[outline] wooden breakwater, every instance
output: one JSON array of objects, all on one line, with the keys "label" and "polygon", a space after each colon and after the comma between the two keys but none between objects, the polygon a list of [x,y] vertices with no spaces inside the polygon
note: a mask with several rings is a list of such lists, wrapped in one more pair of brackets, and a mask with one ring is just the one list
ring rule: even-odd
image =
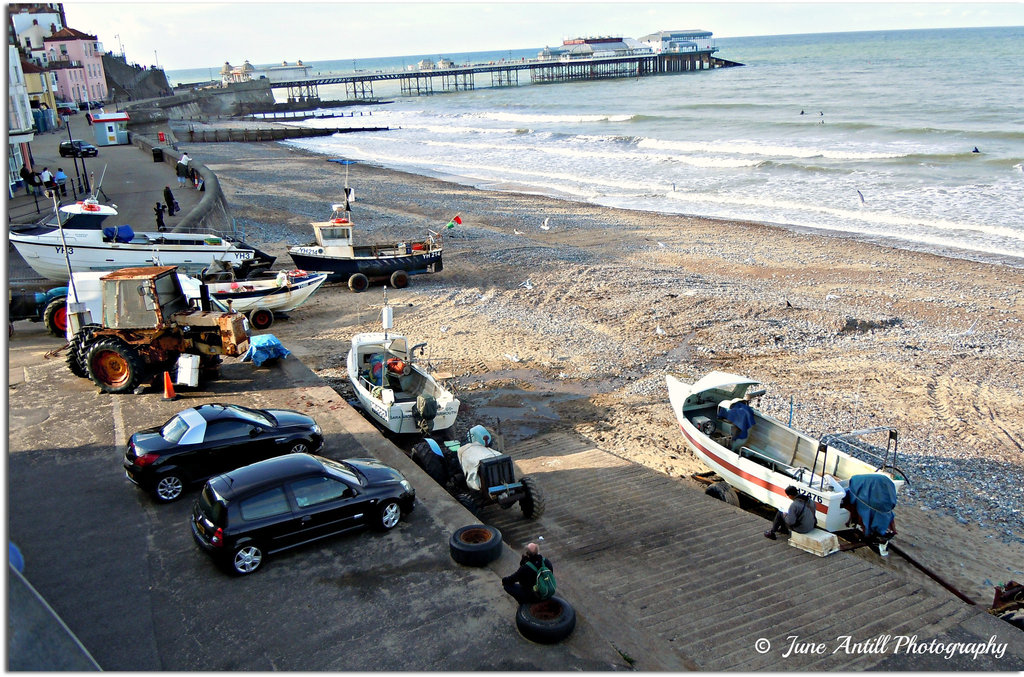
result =
[{"label": "wooden breakwater", "polygon": [[233,128],[191,129],[187,132],[189,142],[211,143],[222,142],[250,142],[279,141],[288,139],[327,136],[337,133],[347,133],[369,131],[387,131],[389,127],[360,127],[356,128],[297,129],[283,128]]}]

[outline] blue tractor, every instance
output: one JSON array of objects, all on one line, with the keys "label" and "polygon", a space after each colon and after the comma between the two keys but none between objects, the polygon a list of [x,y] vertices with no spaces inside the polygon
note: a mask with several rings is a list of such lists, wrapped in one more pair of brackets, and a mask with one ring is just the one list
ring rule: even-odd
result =
[{"label": "blue tractor", "polygon": [[62,338],[66,337],[67,323],[67,310],[66,306],[67,286],[50,289],[45,292],[19,291],[9,290],[9,334],[13,334],[13,322],[26,319],[35,322],[44,322],[46,327],[51,334]]}]

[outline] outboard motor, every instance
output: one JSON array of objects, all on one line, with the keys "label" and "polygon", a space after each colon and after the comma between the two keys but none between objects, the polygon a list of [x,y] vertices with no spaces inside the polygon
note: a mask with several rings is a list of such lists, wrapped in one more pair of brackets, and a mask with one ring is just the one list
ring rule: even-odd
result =
[{"label": "outboard motor", "polygon": [[433,422],[438,412],[438,405],[436,400],[432,395],[421,394],[417,398],[414,410],[414,419],[422,433],[426,434],[432,430],[433,426]]}]

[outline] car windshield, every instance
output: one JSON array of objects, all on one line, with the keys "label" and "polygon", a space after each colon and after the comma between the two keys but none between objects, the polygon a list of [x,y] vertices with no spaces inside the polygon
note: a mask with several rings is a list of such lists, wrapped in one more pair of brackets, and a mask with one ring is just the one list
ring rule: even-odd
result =
[{"label": "car windshield", "polygon": [[366,486],[367,482],[366,478],[355,468],[347,463],[335,461],[327,458],[322,458],[321,460],[329,474],[350,483],[355,483],[361,486]]},{"label": "car windshield", "polygon": [[189,428],[189,426],[181,416],[175,416],[162,427],[160,432],[161,436],[168,441],[174,443],[178,443]]},{"label": "car windshield", "polygon": [[225,406],[227,409],[233,412],[240,417],[266,427],[276,426],[276,421],[269,417],[265,412],[248,408],[233,404]]}]

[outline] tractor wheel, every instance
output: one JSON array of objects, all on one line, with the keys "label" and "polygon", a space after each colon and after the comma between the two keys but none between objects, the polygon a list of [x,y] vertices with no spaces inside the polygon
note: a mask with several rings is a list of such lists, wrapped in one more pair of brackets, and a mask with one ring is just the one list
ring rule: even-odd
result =
[{"label": "tractor wheel", "polygon": [[740,505],[738,494],[728,483],[721,481],[714,483],[707,487],[705,494],[734,506]]},{"label": "tractor wheel", "polygon": [[395,270],[390,277],[390,282],[393,288],[399,289],[407,287],[409,282],[409,276],[407,272],[403,270]]},{"label": "tractor wheel", "polygon": [[535,480],[529,476],[524,476],[520,480],[527,495],[520,500],[520,507],[526,519],[537,519],[544,513],[546,505],[545,500]]},{"label": "tractor wheel", "polygon": [[544,601],[520,604],[516,617],[517,628],[522,636],[531,641],[544,644],[556,643],[568,637],[575,628],[576,616],[574,608],[565,600],[556,595]]},{"label": "tractor wheel", "polygon": [[431,450],[426,442],[422,442],[413,447],[412,457],[414,461],[418,465],[438,484],[443,487],[448,483],[449,477],[445,461]]},{"label": "tractor wheel", "polygon": [[51,334],[62,338],[66,337],[67,327],[67,312],[66,297],[61,296],[54,299],[47,305],[44,314],[44,323]]},{"label": "tractor wheel", "polygon": [[66,362],[69,369],[75,376],[82,378],[89,378],[84,359],[84,351],[85,337],[80,333],[72,337],[67,349]]},{"label": "tractor wheel", "polygon": [[496,527],[480,524],[474,524],[459,528],[451,535],[449,544],[451,557],[456,562],[465,566],[482,567],[499,558],[502,552],[503,544],[501,532]]},{"label": "tractor wheel", "polygon": [[253,328],[259,330],[264,330],[270,328],[274,321],[274,315],[271,310],[264,308],[256,308],[249,312],[249,320]]},{"label": "tractor wheel", "polygon": [[456,494],[455,499],[475,516],[479,513],[481,507],[475,496],[473,494],[466,492]]},{"label": "tractor wheel", "polygon": [[350,290],[357,293],[364,291],[368,288],[369,284],[368,278],[363,273],[356,273],[348,278],[348,286]]},{"label": "tractor wheel", "polygon": [[117,339],[110,338],[99,341],[89,349],[85,362],[90,379],[105,392],[117,394],[131,392],[143,381],[143,362],[136,350]]}]

